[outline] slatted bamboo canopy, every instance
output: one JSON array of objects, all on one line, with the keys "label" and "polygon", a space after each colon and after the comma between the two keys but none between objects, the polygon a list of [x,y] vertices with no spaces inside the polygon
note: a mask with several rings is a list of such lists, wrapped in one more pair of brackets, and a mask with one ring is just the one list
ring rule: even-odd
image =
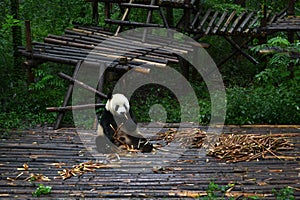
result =
[{"label": "slatted bamboo canopy", "polygon": [[284,17],[279,17],[278,19],[271,22],[264,28],[262,28],[263,30],[270,31],[300,31],[300,16],[288,16]]},{"label": "slatted bamboo canopy", "polygon": [[[137,42],[131,39],[125,40],[114,36],[114,42],[108,46],[107,44],[99,45],[103,41],[112,37],[113,34],[96,27],[88,27],[78,26],[75,28],[67,29],[64,35],[59,36],[50,34],[45,38],[43,43],[39,42],[33,42],[34,47],[31,51],[27,51],[24,47],[20,47],[19,52],[24,56],[30,59],[36,59],[42,62],[47,61],[57,62],[58,63],[76,65],[81,60],[87,59],[86,61],[102,63],[110,63],[112,58],[116,60],[112,62],[115,64],[114,68],[122,69],[126,70],[139,67],[141,64],[152,66],[152,65],[163,66],[170,62],[173,63],[179,63],[178,58],[174,55],[166,50],[161,49],[157,49],[157,45],[152,47],[156,49],[149,48],[149,45],[141,42]],[[128,58],[127,66],[119,62],[121,57],[115,56],[114,58],[114,54],[121,54],[130,50],[131,49],[133,50],[123,55]],[[93,60],[93,57],[86,57],[93,49],[97,49],[97,52],[101,52],[97,56],[97,60]],[[188,46],[182,47],[178,51],[184,52],[188,52],[189,48]],[[124,51],[124,46],[127,49]]]}]

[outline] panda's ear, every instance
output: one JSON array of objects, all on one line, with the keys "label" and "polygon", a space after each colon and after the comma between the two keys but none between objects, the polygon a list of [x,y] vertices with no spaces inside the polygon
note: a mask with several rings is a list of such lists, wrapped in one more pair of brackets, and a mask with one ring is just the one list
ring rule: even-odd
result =
[{"label": "panda's ear", "polygon": [[109,92],[107,95],[107,99],[110,99],[108,100],[112,99],[112,92]]}]

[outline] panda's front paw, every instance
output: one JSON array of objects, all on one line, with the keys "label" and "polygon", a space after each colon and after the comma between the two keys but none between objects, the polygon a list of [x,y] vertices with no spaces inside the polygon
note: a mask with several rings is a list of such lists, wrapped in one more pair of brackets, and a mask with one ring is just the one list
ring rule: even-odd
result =
[{"label": "panda's front paw", "polygon": [[147,140],[143,141],[141,144],[140,142],[139,149],[140,149],[142,153],[150,153],[153,149],[153,145]]}]

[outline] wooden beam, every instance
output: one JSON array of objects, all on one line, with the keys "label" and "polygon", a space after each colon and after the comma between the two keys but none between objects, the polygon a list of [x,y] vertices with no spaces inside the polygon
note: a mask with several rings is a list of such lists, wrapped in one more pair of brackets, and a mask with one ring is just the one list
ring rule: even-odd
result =
[{"label": "wooden beam", "polygon": [[126,26],[141,27],[163,27],[163,26],[159,24],[147,23],[137,22],[129,21],[115,20],[109,19],[105,19],[105,22],[113,24],[126,25]]},{"label": "wooden beam", "polygon": [[234,41],[230,38],[226,36],[224,38],[239,52],[251,62],[256,65],[259,63],[259,62],[254,59],[253,57],[248,54],[241,48],[243,46],[240,46]]},{"label": "wooden beam", "polygon": [[108,98],[107,95],[101,92],[100,92],[92,87],[87,85],[84,83],[69,76],[61,72],[57,74],[62,78],[75,83],[79,85],[77,86],[79,86],[98,95],[103,98],[106,99]]},{"label": "wooden beam", "polygon": [[77,105],[72,106],[58,107],[47,107],[46,110],[50,112],[62,112],[75,110],[79,110],[95,108],[101,108],[105,107],[105,104],[99,103],[97,104],[93,104]]},{"label": "wooden beam", "polygon": [[212,32],[214,34],[216,34],[219,29],[220,25],[222,24],[224,20],[227,15],[227,12],[223,12],[223,13],[216,25]]},{"label": "wooden beam", "polygon": [[32,44],[31,29],[30,22],[29,20],[25,20],[25,27],[26,43],[26,51],[32,52]]},{"label": "wooden beam", "polygon": [[155,9],[159,9],[159,6],[153,5],[138,4],[130,3],[121,3],[120,5],[125,7],[132,8],[139,8],[146,9],[150,9],[154,10]]},{"label": "wooden beam", "polygon": [[[127,17],[130,11],[130,9],[128,6],[125,10],[125,11],[121,20],[122,21],[124,21]],[[120,23],[115,33],[115,36],[117,36],[121,29],[121,26]],[[133,3],[133,0],[130,0],[129,3],[129,4]],[[105,21],[107,22],[106,19]]]}]

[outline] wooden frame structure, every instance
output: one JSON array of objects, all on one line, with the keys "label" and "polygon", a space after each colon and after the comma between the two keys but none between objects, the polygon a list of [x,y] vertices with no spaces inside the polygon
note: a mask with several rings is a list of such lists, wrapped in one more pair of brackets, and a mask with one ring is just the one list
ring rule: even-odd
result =
[{"label": "wooden frame structure", "polygon": [[[261,20],[256,12],[243,12],[238,14],[234,11],[229,13],[210,10],[201,10],[198,6],[198,0],[118,0],[85,0],[92,3],[93,17],[93,21],[97,24],[99,19],[98,8],[98,2],[104,3],[106,22],[110,24],[118,24],[117,32],[113,33],[97,26],[76,26],[75,28],[65,30],[65,34],[60,36],[56,35],[49,35],[44,39],[44,43],[31,41],[30,21],[26,21],[26,47],[19,47],[19,53],[28,59],[25,63],[28,67],[29,71],[34,67],[44,62],[51,62],[67,64],[75,66],[72,77],[68,77],[62,74],[60,76],[70,81],[70,84],[61,107],[56,107],[48,108],[49,111],[54,111],[59,112],[56,124],[55,129],[59,128],[62,119],[65,111],[72,109],[80,109],[89,108],[95,106],[103,106],[102,104],[88,105],[80,105],[71,107],[67,106],[72,93],[73,85],[76,80],[77,74],[83,60],[90,59],[87,61],[100,65],[104,65],[107,69],[121,73],[131,70],[143,73],[149,73],[147,66],[158,66],[163,67],[170,63],[180,63],[183,73],[188,78],[189,72],[189,68],[188,64],[178,57],[167,51],[155,48],[149,48],[149,44],[145,43],[144,38],[139,41],[134,43],[130,40],[120,40],[109,45],[102,45],[97,47],[100,52],[96,60],[90,57],[86,58],[90,51],[103,41],[111,37],[118,39],[118,34],[124,26],[135,27],[162,27],[175,29],[189,34],[196,39],[209,35],[218,35],[225,38],[228,42],[235,50],[218,65],[222,65],[234,55],[240,53],[255,64],[259,63],[253,57],[242,49],[255,37],[264,37],[269,34],[280,31],[288,32],[289,40],[293,42],[295,33],[300,38],[298,31],[300,31],[300,18],[295,15],[295,0],[289,0],[289,4],[288,8],[279,13],[271,15],[264,10],[264,18]],[[146,22],[138,22],[130,21],[130,10],[134,8],[147,10]],[[110,10],[113,4],[117,4],[123,12],[122,18],[119,20],[111,19],[111,14]],[[179,21],[175,25],[172,13],[173,8],[183,9],[183,13]],[[152,15],[155,10],[159,11],[163,24],[152,23]],[[183,46],[174,46],[175,50],[188,53],[192,49],[190,45]],[[247,38],[243,44],[239,44],[232,39],[236,36]],[[98,86],[98,90],[102,90],[103,79],[101,79]],[[125,56],[113,56],[121,52],[125,52]],[[129,53],[124,51],[124,48],[133,49]],[[29,73],[30,80],[33,80],[32,74]],[[130,46],[139,46],[138,50]],[[112,65],[106,66],[113,59]]]},{"label": "wooden frame structure", "polygon": [[[76,26],[75,28],[65,30],[65,34],[60,36],[56,35],[49,35],[45,38],[43,43],[39,42],[33,42],[34,47],[28,44],[28,48],[20,47],[19,52],[28,59],[26,62],[31,68],[44,62],[55,62],[75,66],[73,75],[69,76],[62,73],[58,74],[62,78],[67,80],[71,83],[68,88],[63,102],[60,107],[52,107],[46,110],[51,111],[58,112],[58,117],[54,129],[59,128],[65,112],[74,109],[81,109],[95,107],[103,107],[103,104],[87,105],[67,106],[72,94],[74,83],[79,83],[76,79],[80,68],[83,62],[92,64],[96,67],[100,67],[118,73],[123,73],[129,70],[133,70],[139,73],[149,73],[151,67],[157,67],[162,68],[166,67],[168,63],[179,63],[180,61],[178,57],[167,48],[171,48],[173,52],[177,52],[182,54],[186,54],[192,49],[191,45],[181,44],[172,44],[168,47],[161,46],[159,41],[151,43],[143,42],[143,38],[136,38],[132,37],[126,38],[115,36],[111,33],[97,27]],[[93,92],[102,98],[106,98],[104,94],[99,93],[102,89],[105,77],[99,77],[99,83],[96,90],[83,83],[79,84],[84,88]],[[30,30],[29,23],[27,29]],[[102,41],[110,40],[106,43]]]},{"label": "wooden frame structure", "polygon": [[[202,10],[199,6],[199,0],[161,0],[157,1],[145,0],[123,0],[119,1],[115,0],[85,0],[91,2],[94,12],[100,2],[105,4],[105,11],[106,22],[110,24],[115,24],[119,25],[117,33],[123,27],[138,27],[143,26],[172,28],[189,34],[197,40],[205,36],[212,35],[217,35],[225,38],[228,42],[235,50],[217,65],[221,66],[226,62],[234,55],[238,53],[242,55],[255,65],[259,62],[243,49],[247,49],[249,43],[255,38],[259,38],[263,41],[266,35],[279,31],[284,31],[288,33],[289,41],[293,41],[295,33],[300,39],[300,35],[296,32],[300,30],[300,23],[296,20],[299,18],[295,16],[295,0],[289,0],[287,8],[279,13],[272,14],[267,11],[267,0],[262,10],[263,16],[262,20],[258,11],[238,13],[235,11],[229,13],[225,12],[214,11],[210,9],[206,10]],[[148,17],[146,23],[132,21],[130,20],[129,13],[132,8],[148,9]],[[111,8],[116,4],[124,14],[121,20],[111,19]],[[163,23],[161,24],[151,23],[152,10],[159,10]],[[184,11],[178,23],[174,24],[173,9],[180,9]],[[240,37],[247,37],[246,42],[240,44],[233,39],[237,36]],[[97,23],[98,16],[93,20]],[[97,16],[99,13],[94,13],[93,16]]]}]

